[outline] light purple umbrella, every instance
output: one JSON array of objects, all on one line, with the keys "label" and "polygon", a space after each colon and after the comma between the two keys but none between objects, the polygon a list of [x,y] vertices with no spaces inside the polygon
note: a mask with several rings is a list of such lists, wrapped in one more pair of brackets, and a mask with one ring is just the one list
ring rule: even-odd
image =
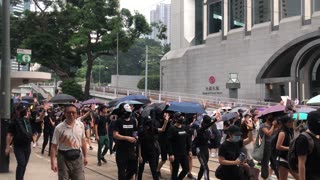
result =
[{"label": "light purple umbrella", "polygon": [[298,112],[301,113],[309,113],[313,111],[316,111],[317,109],[309,107],[300,107],[302,108],[298,109]]},{"label": "light purple umbrella", "polygon": [[103,104],[100,100],[96,99],[90,99],[88,100],[87,100],[83,102],[82,101],[82,105],[96,104]]},{"label": "light purple umbrella", "polygon": [[276,106],[271,106],[262,111],[259,117],[264,116],[268,114],[275,113],[280,113],[285,111],[285,106],[283,105],[274,105]]}]

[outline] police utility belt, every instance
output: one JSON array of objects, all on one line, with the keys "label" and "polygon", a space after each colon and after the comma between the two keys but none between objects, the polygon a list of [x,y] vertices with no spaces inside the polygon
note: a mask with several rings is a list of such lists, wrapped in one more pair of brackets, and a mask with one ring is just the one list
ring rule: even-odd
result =
[{"label": "police utility belt", "polygon": [[64,158],[65,159],[69,161],[73,161],[78,159],[79,157],[80,159],[81,153],[80,149],[72,149],[70,150],[58,150],[59,154],[61,154]]}]

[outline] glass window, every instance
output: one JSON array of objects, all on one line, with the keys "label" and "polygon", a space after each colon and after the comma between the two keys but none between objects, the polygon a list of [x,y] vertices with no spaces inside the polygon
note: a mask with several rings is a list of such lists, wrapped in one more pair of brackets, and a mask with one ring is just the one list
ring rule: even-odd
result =
[{"label": "glass window", "polygon": [[279,1],[281,2],[281,18],[285,18],[294,16],[298,16],[301,15],[301,0],[283,0]]},{"label": "glass window", "polygon": [[243,27],[245,26],[244,19],[244,0],[229,0],[229,9],[230,29],[234,29],[238,28]]},{"label": "glass window", "polygon": [[320,11],[320,1],[318,0],[314,0],[314,11]]},{"label": "glass window", "polygon": [[195,1],[195,45],[203,44],[203,2],[201,1]]},{"label": "glass window", "polygon": [[210,4],[209,7],[209,16],[208,14],[209,20],[209,34],[210,34],[222,31],[221,30],[222,16],[221,7],[221,2],[217,2],[219,3]]},{"label": "glass window", "polygon": [[254,16],[253,14],[254,22],[252,23],[257,24],[267,22],[271,20],[271,1],[267,0],[255,0],[253,1],[254,11]]}]

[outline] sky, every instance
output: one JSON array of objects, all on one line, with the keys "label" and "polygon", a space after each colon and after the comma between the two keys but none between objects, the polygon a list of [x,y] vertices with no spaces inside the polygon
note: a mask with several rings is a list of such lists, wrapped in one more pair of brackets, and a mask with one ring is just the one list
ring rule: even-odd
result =
[{"label": "sky", "polygon": [[169,3],[172,1],[170,0],[120,0],[120,4],[121,8],[125,8],[129,9],[133,14],[134,10],[138,10],[139,12],[145,16],[149,23],[150,15],[150,10],[155,9],[156,5],[160,3]]}]

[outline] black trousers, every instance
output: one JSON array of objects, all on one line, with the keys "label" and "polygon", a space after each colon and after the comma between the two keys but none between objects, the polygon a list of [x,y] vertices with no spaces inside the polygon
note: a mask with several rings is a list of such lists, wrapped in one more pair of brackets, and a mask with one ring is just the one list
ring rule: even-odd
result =
[{"label": "black trousers", "polygon": [[153,180],[158,180],[159,178],[157,172],[156,172],[158,164],[159,156],[159,155],[160,154],[151,152],[142,155],[143,157],[143,162],[140,164],[139,162],[138,176],[138,180],[142,180],[142,175],[144,171],[145,162],[148,161],[149,163],[149,164],[153,178]]},{"label": "black trousers", "polygon": [[130,180],[133,176],[133,175],[137,173],[137,159],[129,158],[128,159],[128,155],[125,153],[117,151],[116,156],[116,161],[118,169],[118,179],[121,180]]},{"label": "black trousers", "polygon": [[43,139],[44,139],[43,142],[42,149],[41,153],[43,154],[46,147],[49,141],[49,154],[50,156],[51,149],[51,145],[53,134],[53,132],[47,132],[42,135],[44,136]]},{"label": "black trousers", "polygon": [[209,154],[208,147],[198,147],[199,149],[199,153],[198,151],[197,156],[201,165],[200,168],[197,179],[200,180],[202,177],[205,172],[204,179],[207,180],[209,179],[209,170],[208,166]]},{"label": "black trousers", "polygon": [[31,146],[29,145],[25,147],[14,146],[14,153],[17,161],[16,176],[16,180],[22,180],[24,179],[24,175],[25,173],[26,167],[28,163],[31,151]]},{"label": "black trousers", "polygon": [[[172,162],[172,174],[171,179],[174,180],[183,180],[183,179],[187,174],[189,171],[189,165],[188,156],[186,155],[182,155],[178,156],[174,156],[174,162]],[[182,169],[178,177],[179,165],[181,165]]]}]

